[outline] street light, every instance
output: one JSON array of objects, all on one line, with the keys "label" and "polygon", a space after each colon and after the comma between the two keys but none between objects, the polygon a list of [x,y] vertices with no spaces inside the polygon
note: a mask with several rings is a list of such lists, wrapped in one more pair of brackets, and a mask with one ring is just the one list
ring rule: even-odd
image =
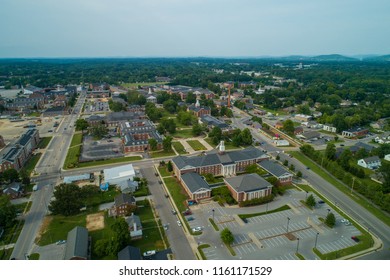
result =
[{"label": "street light", "polygon": [[315,240],[315,244],[314,248],[316,248],[317,244],[318,237],[319,235],[319,231],[318,233],[317,231]]},{"label": "street light", "polygon": [[308,191],[306,191],[306,196],[305,198],[307,201]]},{"label": "street light", "polygon": [[299,242],[300,240],[298,237],[297,239],[297,244],[296,253],[298,253],[299,246]]},{"label": "street light", "polygon": [[288,234],[289,225],[290,219],[291,218],[287,217],[287,227],[286,231]]},{"label": "street light", "polygon": [[214,222],[214,217],[215,209],[212,209],[213,219]]}]

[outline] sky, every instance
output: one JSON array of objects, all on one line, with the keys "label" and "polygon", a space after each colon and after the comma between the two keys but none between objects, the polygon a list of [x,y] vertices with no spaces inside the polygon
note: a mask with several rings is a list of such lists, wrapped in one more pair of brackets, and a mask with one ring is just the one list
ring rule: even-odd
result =
[{"label": "sky", "polygon": [[47,57],[178,57],[197,56],[220,57],[243,57],[336,54],[351,55],[374,54],[390,54],[390,0],[217,0],[0,0],[0,58]]}]

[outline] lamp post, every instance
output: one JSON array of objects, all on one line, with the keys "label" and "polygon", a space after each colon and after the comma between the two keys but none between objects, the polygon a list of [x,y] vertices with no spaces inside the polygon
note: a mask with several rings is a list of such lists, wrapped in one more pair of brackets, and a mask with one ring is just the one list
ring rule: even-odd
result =
[{"label": "lamp post", "polygon": [[213,219],[214,222],[214,217],[215,209],[212,209]]},{"label": "lamp post", "polygon": [[297,244],[296,253],[298,253],[299,246],[299,242],[300,240],[298,237],[297,239]]},{"label": "lamp post", "polygon": [[287,217],[287,227],[286,231],[288,234],[289,225],[290,219],[291,218]]},{"label": "lamp post", "polygon": [[305,198],[307,201],[308,191],[306,191],[306,196]]},{"label": "lamp post", "polygon": [[315,240],[315,244],[314,248],[316,248],[317,244],[318,237],[319,235],[319,231],[318,233],[317,231]]}]

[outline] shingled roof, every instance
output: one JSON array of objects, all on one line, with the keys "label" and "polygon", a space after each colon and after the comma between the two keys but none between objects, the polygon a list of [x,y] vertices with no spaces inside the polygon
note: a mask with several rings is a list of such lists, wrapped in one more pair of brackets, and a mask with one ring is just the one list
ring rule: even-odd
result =
[{"label": "shingled roof", "polygon": [[273,186],[270,183],[255,173],[251,174],[247,174],[239,176],[228,178],[226,178],[223,180],[236,190],[236,192],[250,192],[263,189],[266,189]]}]

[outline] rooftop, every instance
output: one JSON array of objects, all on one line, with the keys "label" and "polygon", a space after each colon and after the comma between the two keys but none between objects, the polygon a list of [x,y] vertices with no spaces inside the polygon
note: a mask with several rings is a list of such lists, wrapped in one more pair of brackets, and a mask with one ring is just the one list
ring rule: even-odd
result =
[{"label": "rooftop", "polygon": [[224,181],[234,188],[237,192],[250,192],[265,189],[272,187],[271,183],[270,183],[255,173],[251,174],[247,174],[229,178],[225,178]]}]

